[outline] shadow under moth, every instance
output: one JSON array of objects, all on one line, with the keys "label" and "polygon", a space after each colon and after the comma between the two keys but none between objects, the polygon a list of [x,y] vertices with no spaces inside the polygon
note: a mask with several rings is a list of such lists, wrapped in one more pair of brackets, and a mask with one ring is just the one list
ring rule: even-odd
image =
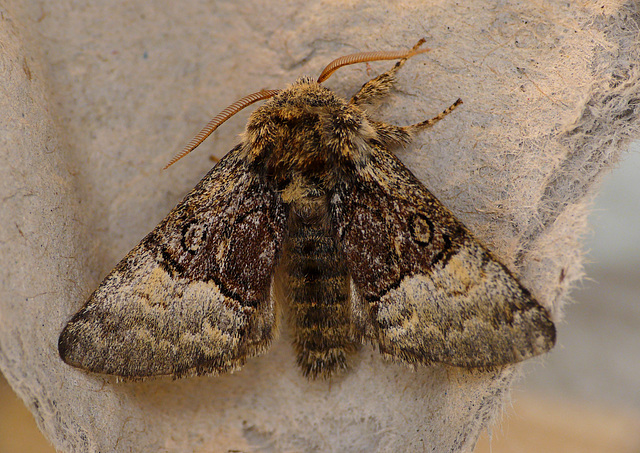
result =
[{"label": "shadow under moth", "polygon": [[[160,375],[184,376],[222,373],[240,369],[248,358],[266,351],[276,336],[281,310],[292,329],[298,364],[305,376],[326,378],[347,367],[347,358],[363,341],[376,345],[382,355],[411,364],[442,363],[460,367],[493,367],[517,362],[548,351],[555,343],[555,328],[548,312],[484,246],[423,185],[389,149],[408,144],[413,134],[434,124],[461,103],[460,99],[436,118],[409,126],[395,126],[372,119],[365,108],[390,92],[397,70],[411,57],[421,52],[422,40],[409,51],[360,53],[337,59],[326,68],[317,81],[303,77],[283,90],[263,90],[237,101],[210,122],[171,163],[191,151],[231,115],[258,100],[269,100],[253,112],[240,142],[200,182],[175,209],[116,266],[67,325],[59,338],[59,353],[66,363],[89,371],[133,378]],[[399,59],[393,68],[366,83],[348,102],[320,84],[339,67],[360,62]]]}]

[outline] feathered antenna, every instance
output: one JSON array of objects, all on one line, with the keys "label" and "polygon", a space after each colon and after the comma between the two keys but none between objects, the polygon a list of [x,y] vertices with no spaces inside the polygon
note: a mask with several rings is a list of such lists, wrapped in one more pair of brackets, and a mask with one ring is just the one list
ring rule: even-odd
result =
[{"label": "feathered antenna", "polygon": [[341,67],[358,63],[385,60],[395,60],[400,59],[405,60],[415,55],[429,51],[429,48],[419,49],[420,46],[426,41],[422,37],[414,47],[407,51],[380,51],[356,53],[338,58],[325,67],[318,78],[317,82],[320,83],[328,79],[335,71]]},{"label": "feathered antenna", "polygon": [[166,169],[195,149],[199,145],[216,129],[227,120],[241,110],[258,101],[270,98],[277,94],[281,90],[263,90],[249,95],[242,98],[230,105],[217,115],[184,147],[182,151],[175,156],[171,160],[163,169]]}]

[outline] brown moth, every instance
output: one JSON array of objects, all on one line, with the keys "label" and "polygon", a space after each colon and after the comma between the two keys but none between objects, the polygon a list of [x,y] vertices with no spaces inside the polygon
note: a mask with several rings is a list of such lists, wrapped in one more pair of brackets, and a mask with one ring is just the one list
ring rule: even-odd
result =
[{"label": "brown moth", "polygon": [[[414,133],[435,123],[460,104],[459,100],[437,117],[411,126],[395,126],[372,119],[364,107],[389,93],[398,70],[407,59],[419,53],[423,39],[409,51],[360,53],[336,60],[325,69],[317,81],[304,77],[282,90],[263,91],[245,97],[214,118],[174,161],[190,151],[231,115],[255,101],[271,98],[251,115],[240,144],[233,148],[159,225],[116,266],[64,329],[59,339],[59,353],[66,363],[86,370],[131,378],[159,375],[185,376],[222,373],[240,369],[249,357],[266,352],[277,333],[279,307],[284,307],[293,333],[298,363],[305,377],[329,377],[346,367],[348,356],[364,341],[373,343],[383,355],[412,364],[442,363],[462,367],[493,367],[518,362],[548,351],[555,343],[555,328],[548,312],[530,294],[423,185],[389,149],[409,143]],[[346,64],[398,58],[395,67],[366,83],[348,102],[319,83]]]}]

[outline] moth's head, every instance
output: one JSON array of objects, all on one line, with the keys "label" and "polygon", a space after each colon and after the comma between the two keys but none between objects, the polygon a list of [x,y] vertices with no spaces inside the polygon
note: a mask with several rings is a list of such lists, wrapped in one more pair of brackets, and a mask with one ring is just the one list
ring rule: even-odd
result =
[{"label": "moth's head", "polygon": [[335,107],[346,106],[346,102],[320,84],[327,79],[338,69],[343,66],[372,61],[406,59],[429,50],[418,48],[426,41],[422,38],[413,48],[407,51],[385,51],[356,53],[338,58],[325,67],[316,81],[311,78],[305,77],[299,79],[287,88],[280,90],[262,90],[244,97],[232,104],[211,120],[204,129],[193,138],[178,155],[173,158],[165,167],[165,169],[189,153],[198,146],[218,127],[237,112],[258,101],[273,98],[268,104],[259,109],[257,113],[264,112],[270,108],[290,108],[295,111],[301,108]]},{"label": "moth's head", "polygon": [[316,110],[320,108],[342,108],[347,105],[346,101],[338,96],[311,77],[301,77],[291,84],[277,93],[254,113],[274,111],[275,110],[284,111],[299,112],[301,113]]}]

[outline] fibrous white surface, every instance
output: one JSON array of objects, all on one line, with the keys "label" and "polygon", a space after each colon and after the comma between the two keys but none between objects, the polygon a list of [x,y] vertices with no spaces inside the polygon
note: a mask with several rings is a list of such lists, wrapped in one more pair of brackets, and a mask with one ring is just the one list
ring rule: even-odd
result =
[{"label": "fibrous white surface", "polygon": [[[301,75],[315,75],[333,58],[357,51],[405,49],[424,36],[431,51],[409,61],[400,74],[398,88],[379,112],[381,120],[407,125],[435,115],[460,96],[465,104],[398,154],[425,183],[523,282],[558,318],[568,289],[581,274],[580,236],[585,228],[587,206],[601,177],[638,133],[639,70],[638,7],[633,1],[573,2],[373,2],[193,2],[46,2],[31,0],[7,2],[0,10],[0,69],[4,88],[1,96],[0,237],[0,369],[34,414],[40,427],[60,451],[99,451],[471,451],[481,430],[499,413],[517,368],[481,373],[441,366],[412,369],[382,360],[372,348],[363,348],[345,376],[330,382],[307,382],[297,370],[286,330],[268,354],[252,360],[239,373],[217,377],[123,383],[70,368],[57,357],[59,331],[113,265],[147,233],[209,169],[207,153],[220,156],[235,144],[247,112],[226,123],[199,151],[162,174],[159,169],[212,116],[243,95],[264,88],[279,88]],[[370,77],[366,64],[341,70],[326,84],[347,97]],[[376,74],[391,63],[374,63],[370,69]]]}]

